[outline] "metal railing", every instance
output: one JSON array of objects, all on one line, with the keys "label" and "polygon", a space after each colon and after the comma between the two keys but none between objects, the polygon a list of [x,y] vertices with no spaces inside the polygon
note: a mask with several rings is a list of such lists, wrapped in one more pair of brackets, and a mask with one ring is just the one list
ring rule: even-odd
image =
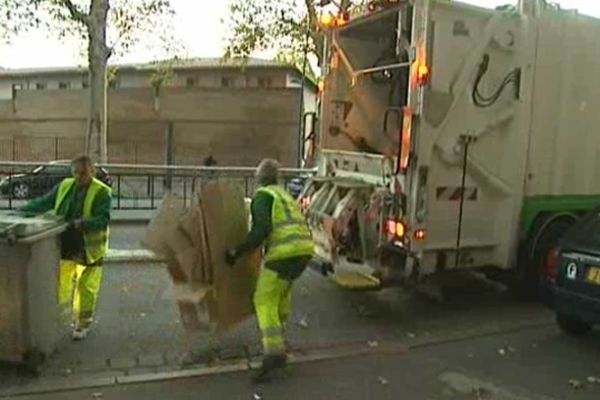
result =
[{"label": "metal railing", "polygon": [[[113,192],[113,208],[119,210],[149,210],[157,208],[165,194],[172,193],[182,198],[186,204],[190,204],[197,194],[202,183],[216,181],[230,185],[238,186],[248,198],[252,195],[255,189],[254,173],[256,169],[252,167],[207,167],[185,166],[149,165],[109,164],[96,166],[97,173],[101,169],[107,172]],[[63,179],[70,175],[69,164],[16,162],[0,162],[0,209],[9,210],[19,208],[32,199],[46,194]],[[280,183],[295,193],[304,179],[315,174],[315,170],[282,168],[280,172]]]}]

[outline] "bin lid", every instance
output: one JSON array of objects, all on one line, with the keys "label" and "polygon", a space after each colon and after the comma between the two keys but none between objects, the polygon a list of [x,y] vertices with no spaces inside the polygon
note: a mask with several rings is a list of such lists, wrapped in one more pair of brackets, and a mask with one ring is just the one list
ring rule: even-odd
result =
[{"label": "bin lid", "polygon": [[48,230],[64,224],[64,218],[62,217],[49,214],[33,217],[25,217],[27,216],[11,213],[0,213],[0,238],[7,237],[10,235],[17,238],[24,238],[42,233]]}]

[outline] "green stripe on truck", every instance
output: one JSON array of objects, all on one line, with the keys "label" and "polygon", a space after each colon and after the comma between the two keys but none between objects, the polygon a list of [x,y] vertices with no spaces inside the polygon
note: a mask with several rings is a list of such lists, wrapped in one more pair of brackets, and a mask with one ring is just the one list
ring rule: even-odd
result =
[{"label": "green stripe on truck", "polygon": [[577,213],[590,211],[595,208],[600,207],[600,194],[596,195],[572,195],[550,196],[538,196],[526,197],[524,200],[521,215],[521,227],[525,233],[529,233],[532,226],[537,216],[543,213],[551,213],[570,212]]}]

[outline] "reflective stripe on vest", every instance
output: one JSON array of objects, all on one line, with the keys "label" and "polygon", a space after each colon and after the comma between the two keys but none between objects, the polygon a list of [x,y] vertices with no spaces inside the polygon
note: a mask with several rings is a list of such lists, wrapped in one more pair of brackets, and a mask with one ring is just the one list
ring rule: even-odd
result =
[{"label": "reflective stripe on vest", "polygon": [[304,256],[310,256],[314,255],[314,246],[310,232],[299,206],[289,193],[282,188],[274,185],[260,188],[256,191],[269,194],[273,199],[272,213],[271,215],[272,231],[267,239],[265,260],[266,262]]},{"label": "reflective stripe on vest", "polygon": [[[108,226],[105,230],[85,232],[83,236],[87,261],[88,265],[92,265],[102,260],[108,251],[109,241],[109,229]],[[83,213],[82,218],[87,219],[92,218],[92,212],[94,201],[97,195],[106,190],[110,191],[110,188],[100,181],[94,178],[90,184],[85,197],[83,208]],[[54,213],[58,214],[61,206],[69,193],[75,185],[75,181],[72,177],[61,181],[55,203]]]}]

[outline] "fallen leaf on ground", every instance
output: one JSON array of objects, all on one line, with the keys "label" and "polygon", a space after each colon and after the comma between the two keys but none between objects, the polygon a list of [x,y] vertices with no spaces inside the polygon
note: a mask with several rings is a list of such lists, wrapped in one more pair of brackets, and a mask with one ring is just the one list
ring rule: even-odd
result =
[{"label": "fallen leaf on ground", "polygon": [[503,348],[502,348],[498,350],[498,354],[501,356],[506,356],[506,350]]},{"label": "fallen leaf on ground", "polygon": [[600,377],[590,376],[588,378],[587,376],[587,381],[592,384],[600,384]]},{"label": "fallen leaf on ground", "polygon": [[490,392],[487,390],[483,388],[479,387],[475,387],[472,391],[474,395],[476,400],[482,400],[490,398]]},{"label": "fallen leaf on ground", "polygon": [[374,348],[374,347],[378,347],[379,343],[376,341],[368,341],[367,343],[369,347]]},{"label": "fallen leaf on ground", "polygon": [[359,316],[368,318],[369,317],[373,316],[373,312],[369,311],[365,306],[359,306],[357,310]]},{"label": "fallen leaf on ground", "polygon": [[138,315],[142,318],[144,318],[148,315],[145,313],[141,313]]},{"label": "fallen leaf on ground", "polygon": [[577,390],[582,389],[583,387],[583,385],[581,381],[574,379],[570,379],[568,382],[571,387]]},{"label": "fallen leaf on ground", "polygon": [[102,399],[103,395],[101,392],[97,392],[92,394],[92,398],[96,400]]},{"label": "fallen leaf on ground", "polygon": [[262,395],[259,393],[254,393],[253,395],[253,399],[256,400],[262,400]]},{"label": "fallen leaf on ground", "polygon": [[411,332],[407,333],[408,338],[412,339],[416,338],[416,334],[415,334]]},{"label": "fallen leaf on ground", "polygon": [[379,376],[378,379],[379,383],[382,385],[386,385],[388,384],[388,380],[383,377]]},{"label": "fallen leaf on ground", "polygon": [[309,324],[307,319],[308,318],[304,317],[302,319],[298,321],[298,325],[303,328],[306,329],[310,328],[309,327]]}]

